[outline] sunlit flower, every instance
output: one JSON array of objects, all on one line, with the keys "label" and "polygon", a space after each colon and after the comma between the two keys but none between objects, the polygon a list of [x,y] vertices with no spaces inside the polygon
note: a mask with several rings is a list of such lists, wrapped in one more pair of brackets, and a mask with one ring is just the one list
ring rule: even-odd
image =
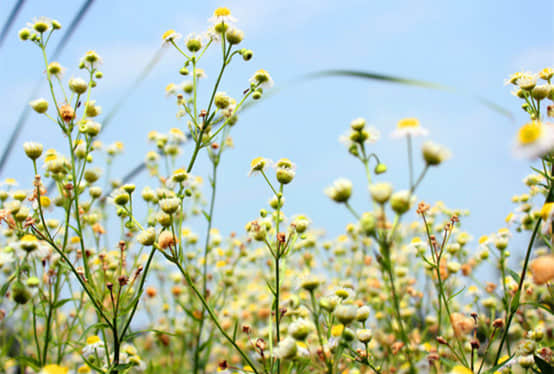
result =
[{"label": "sunlit flower", "polygon": [[50,364],[45,366],[40,370],[39,374],[67,374],[69,370],[69,369],[63,366],[58,365],[54,364]]},{"label": "sunlit flower", "polygon": [[263,89],[268,89],[272,87],[274,83],[271,77],[268,72],[262,69],[256,71],[249,81],[250,83],[259,87]]},{"label": "sunlit flower", "polygon": [[86,358],[87,358],[95,354],[99,355],[97,356],[102,356],[104,353],[104,345],[101,339],[96,335],[92,335],[87,338],[86,343],[82,350],[82,355]]},{"label": "sunlit flower", "polygon": [[249,176],[255,174],[255,173],[265,171],[267,168],[272,166],[272,161],[266,158],[262,157],[255,157],[251,162],[250,166],[250,170],[248,174]]},{"label": "sunlit flower", "polygon": [[420,126],[420,121],[415,118],[405,118],[398,121],[396,129],[390,134],[394,138],[400,138],[406,136],[424,136],[428,135],[428,130]]},{"label": "sunlit flower", "polygon": [[545,123],[538,121],[533,121],[527,123],[520,128],[518,132],[514,151],[516,155],[520,157],[531,158],[543,157],[554,149],[554,126],[550,123]]},{"label": "sunlit flower", "polygon": [[90,68],[95,67],[97,67],[103,63],[103,61],[101,57],[93,50],[89,50],[81,59],[81,64]]},{"label": "sunlit flower", "polygon": [[176,32],[172,29],[170,29],[165,32],[162,34],[163,44],[168,43],[172,41],[174,42],[182,37],[182,35]]},{"label": "sunlit flower", "polygon": [[237,19],[231,15],[231,11],[228,8],[224,7],[219,7],[214,11],[213,16],[208,19],[209,22],[214,24],[218,24],[222,23],[229,24],[236,22],[237,22]]}]

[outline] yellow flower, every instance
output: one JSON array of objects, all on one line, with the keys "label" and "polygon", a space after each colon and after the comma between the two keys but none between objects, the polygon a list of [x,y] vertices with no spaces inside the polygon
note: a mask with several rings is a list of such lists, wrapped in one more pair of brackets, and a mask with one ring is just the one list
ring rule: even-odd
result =
[{"label": "yellow flower", "polygon": [[41,206],[44,208],[48,208],[50,206],[51,202],[51,200],[46,196],[41,196],[40,199]]},{"label": "yellow flower", "polygon": [[419,120],[415,118],[405,118],[398,121],[396,129],[392,132],[391,136],[394,138],[400,138],[406,136],[421,136],[419,135],[425,136],[428,134],[428,130],[422,127],[421,126]]},{"label": "yellow flower", "polygon": [[456,366],[451,369],[450,374],[473,374],[473,372],[469,369],[466,367],[459,365]]},{"label": "yellow flower", "polygon": [[268,166],[270,166],[271,162],[270,160],[263,157],[256,157],[251,161],[250,166],[250,171],[248,174],[249,176],[257,172],[265,171],[266,170]]},{"label": "yellow flower", "polygon": [[549,68],[545,68],[538,73],[539,77],[544,80],[550,80],[554,75],[554,68],[548,67]]},{"label": "yellow flower", "polygon": [[335,337],[341,336],[343,332],[344,328],[344,325],[340,324],[336,324],[338,325],[333,325],[331,329],[331,335]]},{"label": "yellow flower", "polygon": [[180,39],[182,35],[176,32],[172,29],[170,29],[163,33],[162,38],[164,42],[165,43],[173,41]]},{"label": "yellow flower", "polygon": [[548,217],[551,213],[554,207],[554,203],[553,202],[549,202],[544,204],[540,211],[540,214],[543,220],[547,220]]},{"label": "yellow flower", "polygon": [[50,364],[43,367],[39,374],[64,374],[68,373],[68,368],[58,365],[54,364]]},{"label": "yellow flower", "polygon": [[238,21],[231,15],[231,11],[226,7],[220,7],[214,10],[213,17],[209,18],[209,22],[216,24],[225,23],[227,24],[232,23]]}]

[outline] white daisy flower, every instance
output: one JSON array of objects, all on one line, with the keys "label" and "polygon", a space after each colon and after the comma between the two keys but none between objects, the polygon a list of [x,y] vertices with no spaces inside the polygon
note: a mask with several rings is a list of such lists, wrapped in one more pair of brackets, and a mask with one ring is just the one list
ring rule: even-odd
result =
[{"label": "white daisy flower", "polygon": [[104,345],[102,341],[97,335],[92,335],[94,336],[89,336],[86,341],[86,345],[83,347],[82,352],[83,357],[87,358],[95,354],[99,355],[97,356],[102,356],[104,353]]},{"label": "white daisy flower", "polygon": [[266,158],[262,157],[256,157],[251,161],[250,168],[248,175],[249,176],[259,172],[264,171],[269,167],[271,167],[273,163],[272,161]]},{"label": "white daisy flower", "polygon": [[542,157],[554,150],[554,125],[551,123],[545,123],[538,121],[532,121],[522,126],[518,132],[514,149],[516,156],[524,158],[532,158]]},{"label": "white daisy flower", "polygon": [[220,23],[231,24],[238,21],[237,20],[237,19],[231,15],[231,13],[229,9],[225,7],[219,7],[214,11],[213,16],[208,19],[209,22],[213,24],[222,24]]},{"label": "white daisy flower", "polygon": [[181,34],[172,29],[168,29],[162,36],[163,41],[162,44],[163,44],[170,43],[168,42],[179,40],[182,36]]},{"label": "white daisy flower", "polygon": [[4,250],[0,252],[0,269],[1,269],[6,265],[11,263],[15,261],[15,259],[13,253],[14,252],[8,252]]},{"label": "white daisy flower", "polygon": [[396,138],[401,138],[405,136],[424,136],[428,135],[428,130],[420,126],[419,120],[415,118],[405,118],[400,120],[397,124],[397,128],[391,133],[391,137]]}]

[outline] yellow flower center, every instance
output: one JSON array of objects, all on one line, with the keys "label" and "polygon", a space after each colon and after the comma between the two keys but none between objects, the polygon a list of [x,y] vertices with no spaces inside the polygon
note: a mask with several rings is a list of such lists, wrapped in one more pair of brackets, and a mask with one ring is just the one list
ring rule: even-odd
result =
[{"label": "yellow flower center", "polygon": [[553,202],[549,202],[544,204],[540,211],[540,214],[543,220],[546,220],[552,211],[553,207],[554,209],[554,204]]},{"label": "yellow flower center", "polygon": [[37,242],[38,240],[35,236],[30,234],[25,234],[21,239],[21,241],[30,242]]},{"label": "yellow flower center", "polygon": [[50,374],[65,374],[68,372],[68,368],[63,367],[58,365],[52,364],[42,367],[44,368],[41,371],[41,373]]},{"label": "yellow flower center", "polygon": [[415,118],[404,118],[406,119],[402,119],[397,123],[397,127],[401,129],[406,128],[412,128],[419,127],[420,125],[419,120],[418,120]]},{"label": "yellow flower center", "polygon": [[86,344],[89,345],[95,344],[101,341],[99,337],[96,335],[92,335],[94,336],[89,336],[86,341]]},{"label": "yellow flower center", "polygon": [[165,40],[173,34],[175,34],[175,30],[171,29],[167,30],[167,31],[163,33],[162,38],[164,40]]},{"label": "yellow flower center", "polygon": [[542,133],[542,125],[539,121],[534,121],[528,123],[524,125],[519,129],[518,136],[518,142],[523,145],[528,145],[533,143],[537,141],[540,137]]},{"label": "yellow flower center", "polygon": [[256,171],[262,170],[265,166],[265,159],[262,157],[255,157],[251,162],[250,166],[252,170],[258,170]]},{"label": "yellow flower center", "polygon": [[219,17],[229,16],[231,13],[229,9],[225,7],[219,7],[221,8],[217,8],[214,12],[214,16]]},{"label": "yellow flower center", "polygon": [[453,374],[472,374],[473,372],[469,369],[463,366],[458,365],[454,367],[453,367],[450,373]]}]

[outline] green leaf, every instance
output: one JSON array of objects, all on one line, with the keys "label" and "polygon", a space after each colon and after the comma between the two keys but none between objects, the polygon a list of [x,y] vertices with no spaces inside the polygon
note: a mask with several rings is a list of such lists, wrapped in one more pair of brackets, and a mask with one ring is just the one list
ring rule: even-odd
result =
[{"label": "green leaf", "polygon": [[238,320],[235,320],[235,324],[234,325],[232,338],[233,342],[236,342],[236,338],[238,330]]},{"label": "green leaf", "polygon": [[7,292],[11,282],[11,281],[16,278],[12,278],[14,279],[8,279],[8,280],[0,289],[0,297],[4,297],[4,296]]},{"label": "green leaf", "polygon": [[518,290],[512,299],[511,304],[511,309],[510,307],[511,313],[515,313],[517,310],[519,306],[520,292],[520,290]]},{"label": "green leaf", "polygon": [[541,373],[546,374],[554,374],[554,366],[552,366],[547,362],[537,355],[534,355],[534,360]]},{"label": "green leaf", "polygon": [[[302,78],[307,79],[313,79],[329,77],[344,77],[359,78],[385,82],[419,87],[443,91],[452,93],[463,94],[461,91],[452,87],[432,82],[401,77],[367,71],[338,69],[330,69],[307,74]],[[463,95],[472,97],[486,107],[495,112],[508,118],[513,121],[514,117],[510,111],[491,101],[478,95],[467,93]]]},{"label": "green leaf", "polygon": [[519,283],[521,278],[520,279],[520,275],[518,273],[511,269],[507,268],[508,273],[512,276],[517,283]]},{"label": "green leaf", "polygon": [[59,308],[68,302],[74,300],[71,298],[66,298],[68,299],[63,299],[58,301],[53,305],[53,309],[55,309]]}]

